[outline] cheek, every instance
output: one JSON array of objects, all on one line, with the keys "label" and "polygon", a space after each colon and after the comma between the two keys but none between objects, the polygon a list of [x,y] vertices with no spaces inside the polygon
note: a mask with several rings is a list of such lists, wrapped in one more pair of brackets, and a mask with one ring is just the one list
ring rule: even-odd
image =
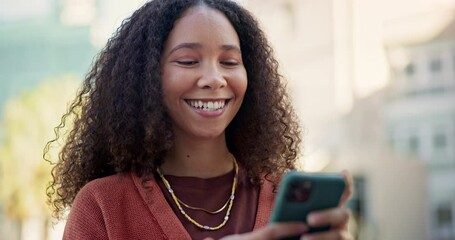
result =
[{"label": "cheek", "polygon": [[168,92],[168,90],[173,88],[177,83],[177,79],[175,75],[176,74],[169,70],[164,70],[162,76],[162,84],[164,92]]},{"label": "cheek", "polygon": [[162,79],[162,84],[163,92],[165,96],[165,99],[178,98],[180,94],[184,93],[188,88],[188,81],[186,81],[185,77],[186,75],[179,71],[166,70],[163,72]]},{"label": "cheek", "polygon": [[246,71],[241,71],[237,73],[232,84],[232,88],[233,88],[237,95],[243,97],[246,91],[248,82],[247,77]]}]

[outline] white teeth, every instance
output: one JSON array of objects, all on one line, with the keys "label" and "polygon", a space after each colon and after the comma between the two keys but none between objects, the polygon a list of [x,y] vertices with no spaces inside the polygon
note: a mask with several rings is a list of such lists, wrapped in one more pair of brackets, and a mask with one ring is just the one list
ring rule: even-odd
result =
[{"label": "white teeth", "polygon": [[203,109],[201,110],[208,111],[213,111],[224,108],[225,104],[225,100],[211,101],[204,102],[201,100],[186,100],[187,103],[194,108]]}]

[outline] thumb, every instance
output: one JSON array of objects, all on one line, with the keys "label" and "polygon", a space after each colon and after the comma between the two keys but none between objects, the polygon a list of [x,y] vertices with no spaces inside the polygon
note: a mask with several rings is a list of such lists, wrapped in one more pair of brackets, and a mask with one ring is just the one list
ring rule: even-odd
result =
[{"label": "thumb", "polygon": [[353,191],[353,180],[352,176],[347,170],[343,170],[341,173],[344,178],[346,182],[346,188],[342,196],[340,201],[339,206],[345,206],[351,196]]}]

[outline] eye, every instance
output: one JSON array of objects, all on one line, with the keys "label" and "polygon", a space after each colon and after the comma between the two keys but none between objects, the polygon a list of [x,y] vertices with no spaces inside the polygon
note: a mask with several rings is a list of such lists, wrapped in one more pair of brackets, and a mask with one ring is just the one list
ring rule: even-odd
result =
[{"label": "eye", "polygon": [[220,63],[223,65],[230,67],[233,67],[238,65],[240,64],[236,61],[221,61]]},{"label": "eye", "polygon": [[180,61],[176,61],[177,64],[185,66],[192,66],[198,64],[198,61],[192,60],[184,60]]}]

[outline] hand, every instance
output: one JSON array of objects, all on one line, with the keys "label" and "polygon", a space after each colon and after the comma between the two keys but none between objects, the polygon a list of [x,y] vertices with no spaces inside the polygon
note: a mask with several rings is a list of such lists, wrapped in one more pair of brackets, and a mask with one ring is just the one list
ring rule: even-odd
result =
[{"label": "hand", "polygon": [[354,239],[348,230],[349,215],[350,217],[349,210],[345,206],[350,196],[351,196],[353,187],[352,178],[347,171],[343,171],[342,173],[346,181],[346,189],[341,199],[338,207],[336,208],[325,210],[310,213],[307,220],[308,224],[313,227],[328,225],[332,227],[329,231],[309,234],[304,234],[301,239],[308,240],[333,240],[337,239],[346,240]]},{"label": "hand", "polygon": [[[344,207],[352,193],[352,179],[350,175],[347,171],[343,171],[342,173],[346,181],[346,189],[337,208],[319,211],[310,213],[308,217],[308,224],[313,227],[328,225],[332,226],[329,231],[317,233],[305,234],[308,230],[308,226],[303,223],[273,223],[255,231],[247,233],[227,236],[219,240],[273,240],[302,234],[301,239],[306,240],[349,240],[354,239],[348,230],[349,210]],[[203,240],[213,240],[213,238],[206,238]]]},{"label": "hand", "polygon": [[[298,235],[305,233],[308,229],[307,225],[303,223],[272,223],[264,227],[252,232],[241,234],[232,235],[224,237],[219,240],[272,240]],[[203,240],[213,240],[213,238],[206,238]]]}]

